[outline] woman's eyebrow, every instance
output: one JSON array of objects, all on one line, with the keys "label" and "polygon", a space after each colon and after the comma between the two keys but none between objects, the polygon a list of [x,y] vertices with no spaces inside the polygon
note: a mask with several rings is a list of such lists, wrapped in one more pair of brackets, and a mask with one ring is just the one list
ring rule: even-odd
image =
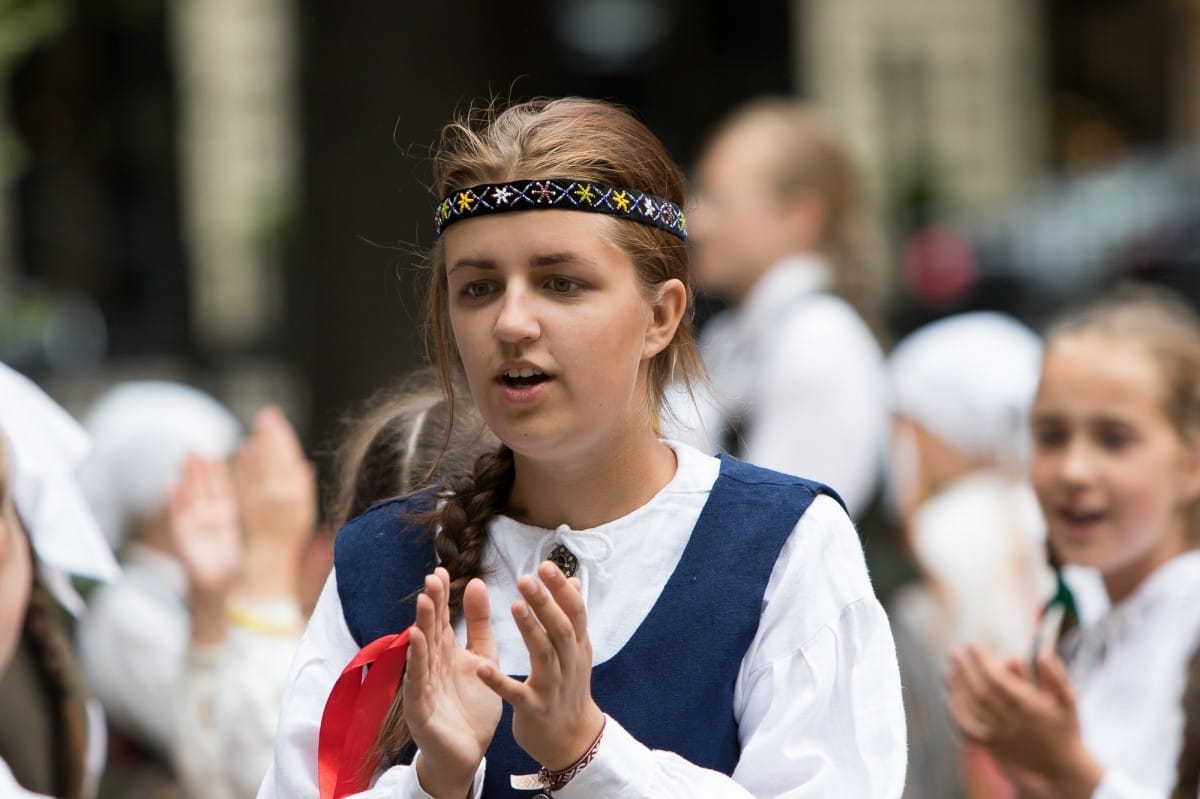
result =
[{"label": "woman's eyebrow", "polygon": [[533,256],[530,260],[530,265],[536,267],[553,266],[572,263],[594,266],[596,262],[572,252],[557,252],[546,254]]},{"label": "woman's eyebrow", "polygon": [[472,268],[488,270],[493,270],[497,268],[495,261],[488,258],[473,258],[468,257],[458,259],[447,269],[447,275],[460,268]]}]

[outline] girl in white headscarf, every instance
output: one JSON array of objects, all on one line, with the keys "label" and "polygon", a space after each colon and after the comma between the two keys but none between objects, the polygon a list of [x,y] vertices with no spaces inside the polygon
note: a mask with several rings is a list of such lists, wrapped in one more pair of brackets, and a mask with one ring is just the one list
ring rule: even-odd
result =
[{"label": "girl in white headscarf", "polygon": [[[131,770],[130,778],[147,779],[150,769],[161,775],[170,758],[174,701],[184,664],[190,627],[186,576],[171,538],[168,510],[169,493],[181,476],[184,461],[189,453],[220,460],[230,457],[240,439],[240,426],[234,417],[213,398],[188,386],[160,381],[123,382],[100,398],[83,419],[95,446],[79,472],[89,502],[113,548],[120,553],[124,573],[122,579],[94,593],[79,629],[80,651],[87,674],[126,755],[120,759]],[[146,765],[156,759],[161,766]]]},{"label": "girl in white headscarf", "polygon": [[922,328],[900,342],[889,359],[894,405],[892,445],[892,491],[904,525],[906,541],[923,580],[898,592],[891,609],[905,682],[910,746],[909,796],[953,795],[990,796],[988,770],[969,754],[965,774],[944,707],[940,675],[950,650],[968,641],[982,641],[991,651],[1012,655],[1027,650],[1041,603],[1050,592],[1044,552],[1044,524],[1023,472],[1027,417],[1037,384],[1042,349],[1037,335],[1016,320],[998,313],[976,312],[949,317]]},{"label": "girl in white headscarf", "polygon": [[124,795],[140,795],[165,782],[197,799],[239,799],[253,795],[271,759],[283,680],[302,627],[297,581],[302,549],[312,536],[316,515],[315,476],[287,419],[277,407],[259,412],[250,436],[241,442],[240,424],[216,400],[192,388],[174,383],[146,381],[121,384],[100,399],[85,419],[96,445],[80,475],[109,537],[121,550],[125,578],[95,593],[80,633],[82,655],[89,675],[129,756],[111,768],[105,784]]},{"label": "girl in white headscarf", "polygon": [[0,363],[0,678],[0,715],[7,723],[0,726],[0,797],[36,796],[30,790],[65,797],[92,797],[104,762],[106,746],[103,719],[98,705],[87,698],[58,604],[76,612],[83,604],[70,583],[70,575],[101,581],[116,577],[118,568],[75,483],[74,470],[89,448],[86,435],[72,419],[29,380]]}]

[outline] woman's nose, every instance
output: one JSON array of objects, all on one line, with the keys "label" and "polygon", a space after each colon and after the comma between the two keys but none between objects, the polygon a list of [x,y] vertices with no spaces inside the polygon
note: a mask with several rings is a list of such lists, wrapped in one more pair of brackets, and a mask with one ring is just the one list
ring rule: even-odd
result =
[{"label": "woman's nose", "polygon": [[506,343],[517,343],[536,339],[541,331],[534,310],[532,299],[524,289],[517,287],[506,288],[494,326],[494,332],[497,338]]}]

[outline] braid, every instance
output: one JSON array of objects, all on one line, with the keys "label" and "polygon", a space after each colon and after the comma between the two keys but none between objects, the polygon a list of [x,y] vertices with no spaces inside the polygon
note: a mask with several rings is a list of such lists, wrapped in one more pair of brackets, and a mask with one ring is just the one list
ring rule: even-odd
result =
[{"label": "braid", "polygon": [[1189,663],[1183,705],[1185,719],[1183,735],[1183,744],[1177,763],[1177,783],[1170,799],[1194,799],[1200,786],[1200,646],[1198,646]]},{"label": "braid", "polygon": [[[488,539],[487,523],[502,510],[508,501],[515,475],[513,451],[502,444],[497,450],[478,457],[472,474],[451,475],[442,481],[435,493],[441,505],[427,512],[413,514],[412,521],[426,529],[439,529],[434,546],[440,563],[449,573],[451,582],[449,604],[453,617],[460,615],[466,586],[470,580],[484,575],[483,561]],[[367,762],[374,763],[381,760],[389,766],[403,761],[411,746],[412,740],[404,715],[402,690],[393,701],[375,744],[375,755]]]},{"label": "braid", "polygon": [[85,762],[87,746],[87,718],[83,703],[83,690],[79,680],[70,640],[55,601],[39,581],[35,580],[26,617],[26,634],[39,665],[44,682],[54,703],[53,711],[59,744],[57,754],[58,789],[66,799],[75,799],[81,796],[85,775]]},{"label": "braid", "polygon": [[455,616],[461,611],[462,599],[467,583],[474,578],[483,576],[483,557],[488,538],[487,523],[504,508],[510,495],[515,474],[512,449],[502,445],[495,452],[482,455],[477,461],[472,475],[459,475],[448,477],[439,488],[438,495],[444,499],[441,507],[418,519],[428,525],[432,522],[440,528],[435,547],[440,562],[449,572],[451,581],[449,605]]}]

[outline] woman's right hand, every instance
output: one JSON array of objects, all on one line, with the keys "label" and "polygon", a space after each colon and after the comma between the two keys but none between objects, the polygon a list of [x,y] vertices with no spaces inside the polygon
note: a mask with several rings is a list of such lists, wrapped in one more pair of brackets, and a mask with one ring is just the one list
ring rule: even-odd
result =
[{"label": "woman's right hand", "polygon": [[486,588],[481,580],[473,579],[466,588],[462,602],[468,643],[464,649],[455,636],[448,604],[450,581],[448,571],[439,566],[425,581],[425,592],[417,597],[416,621],[412,629],[403,693],[405,717],[419,753],[415,765],[422,788],[437,799],[461,799],[469,795],[476,772],[493,737],[501,715],[501,699],[477,676],[480,661],[498,664],[497,649],[490,622],[490,608]]}]

